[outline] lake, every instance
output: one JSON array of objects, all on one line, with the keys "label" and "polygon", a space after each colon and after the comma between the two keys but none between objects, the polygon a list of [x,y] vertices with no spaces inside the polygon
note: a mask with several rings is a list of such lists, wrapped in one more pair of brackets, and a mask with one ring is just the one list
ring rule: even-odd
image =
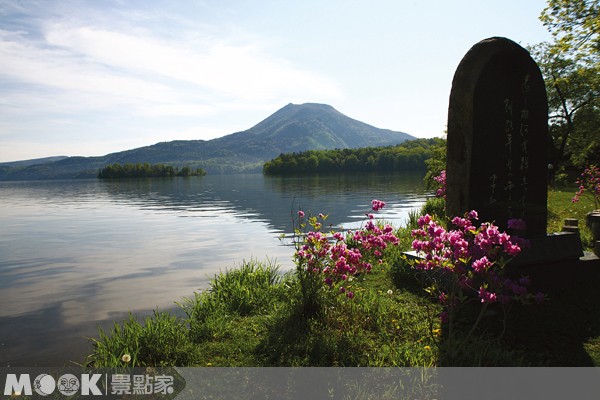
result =
[{"label": "lake", "polygon": [[284,271],[293,268],[292,257],[294,249],[281,235],[290,236],[293,231],[292,218],[299,209],[316,214],[322,212],[331,216],[326,220],[336,228],[355,228],[360,226],[370,208],[370,201],[375,198],[385,201],[387,205],[378,216],[399,226],[405,222],[409,211],[421,206],[429,194],[423,190],[422,174],[409,173],[389,175],[379,174],[282,177],[269,177],[258,174],[209,176],[186,178],[112,181],[84,180],[0,182],[0,366],[59,366],[73,361],[81,364],[92,349],[86,337],[96,337],[98,327],[110,327],[114,321],[122,321],[130,311],[141,318],[154,310],[175,308],[175,302],[206,287],[217,272],[239,266],[244,259],[276,260]]}]

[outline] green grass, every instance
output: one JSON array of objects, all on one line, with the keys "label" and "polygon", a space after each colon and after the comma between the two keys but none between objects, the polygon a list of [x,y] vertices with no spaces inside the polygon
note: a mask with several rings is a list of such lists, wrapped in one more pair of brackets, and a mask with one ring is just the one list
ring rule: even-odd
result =
[{"label": "green grass", "polygon": [[587,202],[583,199],[579,202],[574,203],[571,201],[576,190],[563,189],[561,190],[550,190],[548,193],[548,232],[551,233],[561,231],[565,218],[574,218],[578,220],[578,224],[583,247],[589,250],[593,247],[592,235],[590,230],[586,225],[586,216],[593,208],[593,203]]},{"label": "green grass", "polygon": [[[132,315],[121,324],[115,323],[114,327],[107,333],[100,330],[98,339],[91,339],[95,350],[93,354],[88,357],[87,364],[97,366],[109,366],[113,367],[124,366],[129,363],[136,366],[162,366],[185,365],[193,359],[196,349],[190,342],[185,323],[179,318],[163,312],[155,311],[153,316],[146,318],[143,325]],[[127,354],[132,361],[125,362],[123,358]]]},{"label": "green grass", "polygon": [[[349,285],[356,295],[353,300],[334,295],[321,286],[306,299],[306,288],[294,272],[283,273],[271,262],[248,261],[237,268],[218,274],[211,283],[210,288],[185,299],[180,303],[183,313],[181,317],[157,311],[141,323],[133,316],[92,340],[94,351],[87,359],[87,365],[95,367],[138,366],[415,366],[600,366],[600,296],[595,295],[600,276],[590,280],[588,275],[567,271],[558,288],[550,294],[550,300],[541,306],[514,306],[505,318],[502,309],[491,307],[478,330],[468,342],[457,347],[449,345],[465,335],[474,317],[467,309],[462,317],[465,323],[450,339],[435,318],[441,309],[428,296],[405,262],[402,252],[410,247],[410,226],[398,230],[400,245],[385,251],[383,264],[379,265],[369,274],[356,277]],[[565,217],[579,218],[583,239],[587,234],[584,219],[587,211],[583,204],[571,204],[571,192],[551,191],[549,195],[549,231],[558,231]],[[432,213],[440,211],[440,202],[427,204],[427,211]],[[128,362],[122,361],[125,354],[132,358]]]},{"label": "green grass", "polygon": [[93,339],[94,353],[88,357],[87,364],[96,367],[123,366],[122,356],[129,353],[131,366],[165,365],[208,366],[431,366],[436,364],[437,350],[428,316],[437,307],[419,293],[398,289],[392,285],[390,268],[378,267],[369,276],[356,278],[350,285],[357,295],[353,300],[324,293],[320,297],[320,312],[307,316],[303,307],[300,285],[294,274],[281,274],[275,265],[251,261],[243,264],[240,268],[219,274],[212,282],[210,289],[186,299],[181,304],[186,316],[180,318],[157,312],[142,323],[137,322],[133,316],[122,324],[118,324],[108,333],[101,331],[97,339]]}]

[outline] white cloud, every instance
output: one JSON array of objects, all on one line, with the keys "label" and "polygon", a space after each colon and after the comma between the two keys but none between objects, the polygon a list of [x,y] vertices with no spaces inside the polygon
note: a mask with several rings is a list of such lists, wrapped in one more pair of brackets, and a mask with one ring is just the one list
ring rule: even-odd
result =
[{"label": "white cloud", "polygon": [[[110,107],[126,102],[149,101],[156,99],[175,99],[173,91],[165,85],[129,76],[123,76],[108,70],[100,65],[93,64],[60,50],[47,49],[34,46],[30,43],[2,38],[0,42],[0,57],[3,61],[3,67],[0,75],[17,82],[24,84],[56,89],[60,91],[83,96],[90,94],[100,96],[106,100],[104,106]],[[31,91],[32,87],[22,87],[16,90],[22,93]],[[78,102],[79,97],[74,97],[73,101]],[[93,107],[98,107],[97,102]]]},{"label": "white cloud", "polygon": [[[231,45],[221,41],[186,43],[170,43],[148,35],[119,32],[87,26],[81,27],[69,27],[62,24],[52,24],[45,31],[45,43],[29,40],[25,33],[0,31],[0,57],[4,60],[0,76],[22,83],[50,87],[77,95],[93,94],[104,98],[106,105],[130,105],[138,107],[147,106],[154,111],[162,104],[169,115],[187,114],[186,110],[210,110],[218,101],[239,102],[271,102],[292,97],[341,98],[341,91],[333,81],[308,71],[304,71],[291,65],[284,60],[272,57],[255,45]],[[175,110],[181,102],[181,112]],[[74,99],[81,106],[87,104]],[[91,107],[99,107],[97,100]]]},{"label": "white cloud", "polygon": [[264,52],[256,44],[232,45],[220,40],[197,39],[193,42],[170,42],[154,37],[143,31],[132,33],[112,31],[88,26],[82,27],[70,27],[54,24],[47,29],[46,38],[49,44],[59,47],[98,63],[138,74],[149,74],[182,82],[212,92],[217,95],[250,100],[269,100],[290,93],[306,93],[328,97],[341,95],[334,83],[313,73],[301,70],[290,65],[284,60],[275,58]]}]

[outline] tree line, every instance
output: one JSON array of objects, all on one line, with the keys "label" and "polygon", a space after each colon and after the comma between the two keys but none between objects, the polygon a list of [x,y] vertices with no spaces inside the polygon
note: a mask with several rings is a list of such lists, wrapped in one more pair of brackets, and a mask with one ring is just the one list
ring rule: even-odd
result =
[{"label": "tree line", "polygon": [[154,177],[174,177],[203,176],[207,173],[201,168],[194,169],[188,166],[185,166],[180,169],[171,165],[142,163],[138,163],[134,164],[130,163],[123,164],[115,163],[102,168],[97,175],[99,179],[141,178]]},{"label": "tree line", "polygon": [[552,41],[540,43],[529,48],[532,56],[538,64],[545,80],[549,106],[550,160],[556,178],[568,171],[579,170],[590,164],[600,165],[600,17],[600,0],[548,0],[547,6],[540,15],[540,19],[552,35]]},{"label": "tree line", "polygon": [[437,147],[445,147],[445,140],[438,138],[420,139],[407,141],[395,146],[372,147],[352,149],[312,150],[282,154],[264,164],[263,173],[269,175],[303,173],[354,172],[359,171],[369,172],[380,171],[414,171],[425,170],[426,166],[425,161],[431,157]]}]

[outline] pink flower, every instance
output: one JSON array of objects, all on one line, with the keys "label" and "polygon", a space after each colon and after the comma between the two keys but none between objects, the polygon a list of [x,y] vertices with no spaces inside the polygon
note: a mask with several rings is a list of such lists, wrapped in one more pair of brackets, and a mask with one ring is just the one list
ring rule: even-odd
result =
[{"label": "pink flower", "polygon": [[[529,278],[525,277],[517,281],[503,278],[503,269],[510,258],[520,254],[522,248],[528,247],[525,240],[500,231],[493,223],[486,222],[477,227],[473,226],[472,220],[478,218],[477,212],[473,210],[462,217],[455,217],[452,221],[457,228],[447,231],[431,219],[429,215],[421,216],[418,221],[419,228],[411,232],[413,239],[412,248],[418,252],[421,258],[413,263],[414,269],[439,271],[448,274],[456,285],[452,288],[460,297],[469,292],[477,295],[483,304],[499,302],[508,305],[512,300],[523,301],[534,297],[528,295]],[[524,228],[524,223],[518,219],[510,222],[511,228]],[[441,294],[437,300],[449,307],[445,298],[447,294]],[[536,297],[538,302],[543,300],[543,294]]]},{"label": "pink flower", "polygon": [[576,182],[579,186],[579,190],[575,195],[572,200],[573,203],[578,202],[587,190],[594,203],[594,208],[600,208],[600,167],[593,165],[589,165],[584,171],[581,176]]},{"label": "pink flower", "polygon": [[511,243],[512,242],[508,242],[504,243],[504,249],[510,256],[514,257],[520,254],[521,253],[521,249],[519,246],[519,245]]},{"label": "pink flower", "polygon": [[371,220],[369,220],[366,225],[365,228],[367,230],[371,231],[375,230],[376,227],[375,226]]},{"label": "pink flower", "polygon": [[298,215],[301,219],[302,218],[306,215],[305,214],[301,209],[299,212],[298,210]]},{"label": "pink flower", "polygon": [[492,303],[497,301],[497,297],[495,293],[488,292],[484,287],[480,287],[479,291],[478,293],[482,303]]},{"label": "pink flower", "polygon": [[472,267],[475,272],[480,272],[484,271],[492,265],[491,263],[486,256],[483,257],[473,262]]},{"label": "pink flower", "polygon": [[470,220],[466,218],[456,217],[455,217],[451,220],[452,224],[461,229],[465,231],[469,231],[475,229],[472,225]]},{"label": "pink flower", "polygon": [[442,169],[439,176],[434,177],[433,180],[434,180],[440,184],[440,186],[436,191],[436,195],[437,197],[441,197],[446,198],[446,171]]},{"label": "pink flower", "polygon": [[429,224],[432,220],[430,215],[429,214],[425,214],[427,215],[421,216],[418,220],[418,226],[421,227],[422,227]]},{"label": "pink flower", "polygon": [[371,204],[373,211],[378,211],[383,208],[386,204],[385,202],[375,199],[373,200],[372,200]]},{"label": "pink flower", "polygon": [[446,293],[442,292],[441,292],[438,297],[438,299],[441,304],[445,304],[447,300],[447,298]]}]

